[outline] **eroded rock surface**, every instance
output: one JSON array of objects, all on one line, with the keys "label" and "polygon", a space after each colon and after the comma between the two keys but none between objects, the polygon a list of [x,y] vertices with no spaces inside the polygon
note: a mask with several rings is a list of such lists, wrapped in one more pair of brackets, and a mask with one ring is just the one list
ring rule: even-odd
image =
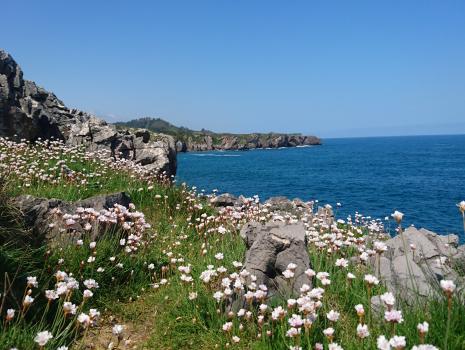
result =
[{"label": "eroded rock surface", "polygon": [[[268,288],[270,296],[277,295],[287,297],[292,294],[299,295],[302,284],[312,285],[312,281],[304,272],[310,268],[310,262],[307,250],[307,244],[304,226],[300,223],[296,224],[287,224],[271,222],[264,224],[254,222],[245,224],[240,233],[246,244],[247,250],[244,266],[246,270],[257,277],[256,285],[265,284]],[[287,268],[290,263],[296,264],[295,274],[293,279],[285,279],[282,274]]]},{"label": "eroded rock surface", "polygon": [[20,67],[9,54],[0,49],[0,136],[33,141],[39,139],[59,139],[70,145],[83,145],[90,150],[106,149],[111,150],[113,156],[121,156],[141,164],[156,172],[165,172],[168,176],[176,174],[176,147],[173,137],[167,135],[150,133],[146,130],[139,130],[135,132],[119,131],[114,126],[91,114],[75,109],[70,109],[52,93],[38,86],[34,82],[23,79],[23,73]]},{"label": "eroded rock surface", "polygon": [[[458,235],[439,235],[425,229],[418,230],[414,227],[409,227],[402,233],[405,243],[400,235],[390,239],[385,242],[389,250],[382,254],[379,264],[381,280],[385,282],[388,290],[408,300],[413,300],[419,296],[430,296],[438,292],[439,281],[443,279],[450,279],[457,281],[459,277],[453,267],[457,261],[463,259],[463,249],[457,247],[458,243]],[[378,273],[378,263],[374,257],[370,262],[374,270]]]},{"label": "eroded rock surface", "polygon": [[24,195],[14,198],[12,204],[19,209],[23,216],[26,227],[30,228],[34,237],[34,241],[37,245],[41,245],[45,242],[55,239],[56,230],[52,230],[49,226],[54,220],[54,210],[58,209],[64,214],[74,214],[79,207],[86,208],[92,208],[98,211],[112,208],[115,204],[119,204],[128,207],[130,203],[130,198],[125,192],[96,196],[74,202],[69,202],[57,199],[38,198],[30,195]]}]

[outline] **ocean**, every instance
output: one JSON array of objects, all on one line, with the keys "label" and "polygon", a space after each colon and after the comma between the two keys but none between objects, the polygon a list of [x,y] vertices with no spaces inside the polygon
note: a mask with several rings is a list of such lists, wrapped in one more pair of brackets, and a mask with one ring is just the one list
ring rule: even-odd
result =
[{"label": "ocean", "polygon": [[237,195],[251,196],[257,194],[262,201],[273,196],[283,196],[308,200],[318,200],[321,205],[328,203],[335,207],[338,202],[342,205],[337,211],[337,218],[343,218],[358,211],[361,215],[384,219],[396,209],[404,213],[404,226],[413,224],[418,228],[423,227],[441,234],[456,233],[465,241],[461,214],[455,204],[465,199],[465,135],[448,135],[444,136],[423,136],[325,139],[322,146],[244,151],[219,151],[184,153],[178,154],[178,166],[177,181],[186,183],[209,192],[216,188],[220,193],[227,192]]}]

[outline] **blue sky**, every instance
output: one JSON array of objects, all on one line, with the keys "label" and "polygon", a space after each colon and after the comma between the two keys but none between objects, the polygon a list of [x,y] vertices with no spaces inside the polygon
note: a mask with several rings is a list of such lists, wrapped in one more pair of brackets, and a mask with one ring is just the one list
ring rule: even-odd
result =
[{"label": "blue sky", "polygon": [[125,120],[143,116],[162,117],[178,125],[229,132],[274,131],[311,133],[326,137],[453,133],[465,133],[465,1],[256,1],[252,0],[172,1],[31,1],[6,1],[2,6],[0,47],[10,52],[23,68],[25,77],[56,93],[67,105],[95,113],[110,121]]}]

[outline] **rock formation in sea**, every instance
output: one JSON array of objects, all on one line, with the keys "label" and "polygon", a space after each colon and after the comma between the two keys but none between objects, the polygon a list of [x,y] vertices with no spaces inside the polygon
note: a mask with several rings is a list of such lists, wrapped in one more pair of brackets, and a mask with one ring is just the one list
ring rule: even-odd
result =
[{"label": "rock formation in sea", "polygon": [[156,172],[165,172],[168,176],[176,174],[176,146],[173,137],[168,135],[151,133],[146,130],[117,130],[116,127],[93,115],[76,109],[70,109],[52,93],[38,86],[32,81],[23,79],[23,72],[11,55],[0,49],[0,136],[33,141],[39,139],[59,139],[70,145],[83,145],[89,150],[109,149],[114,156],[120,155],[125,158],[130,159]]}]

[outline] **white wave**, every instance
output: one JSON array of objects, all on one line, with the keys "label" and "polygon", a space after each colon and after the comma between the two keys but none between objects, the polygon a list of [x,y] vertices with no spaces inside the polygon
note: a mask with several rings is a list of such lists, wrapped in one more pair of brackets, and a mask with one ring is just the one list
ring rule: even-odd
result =
[{"label": "white wave", "polygon": [[194,153],[193,156],[204,157],[239,157],[242,155],[225,154],[208,154]]}]

